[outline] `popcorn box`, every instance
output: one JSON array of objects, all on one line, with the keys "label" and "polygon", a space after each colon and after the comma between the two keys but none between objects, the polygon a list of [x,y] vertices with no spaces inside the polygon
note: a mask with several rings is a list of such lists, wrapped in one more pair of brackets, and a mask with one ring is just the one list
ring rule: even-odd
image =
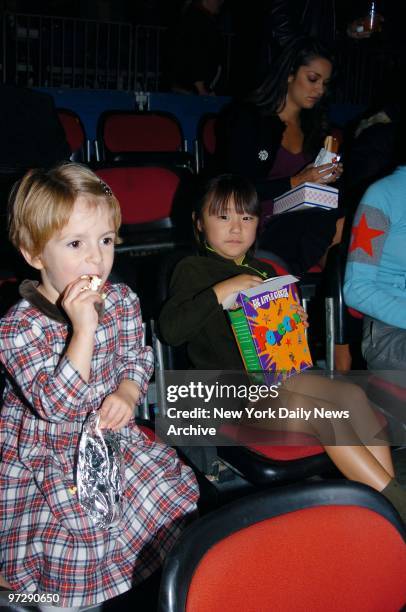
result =
[{"label": "popcorn box", "polygon": [[266,280],[260,285],[232,295],[223,306],[228,309],[228,314],[231,324],[247,372],[268,372],[274,374],[274,380],[282,380],[312,366],[312,360],[307,341],[304,325],[296,311],[295,305],[299,303],[298,295],[295,283],[298,279],[291,274]]},{"label": "popcorn box", "polygon": [[300,210],[317,207],[327,210],[337,208],[338,204],[338,189],[325,185],[309,182],[305,182],[290,190],[281,196],[274,199],[274,204],[273,213],[274,215],[296,210]]}]

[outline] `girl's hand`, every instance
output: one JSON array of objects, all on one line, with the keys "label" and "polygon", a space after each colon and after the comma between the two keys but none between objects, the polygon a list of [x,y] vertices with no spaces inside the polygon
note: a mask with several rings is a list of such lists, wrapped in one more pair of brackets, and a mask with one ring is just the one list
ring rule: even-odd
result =
[{"label": "girl's hand", "polygon": [[216,284],[212,288],[220,305],[225,299],[232,294],[259,285],[265,280],[257,276],[246,274],[240,274]]},{"label": "girl's hand", "polygon": [[302,305],[298,304],[297,304],[290,307],[298,313],[303,324],[305,328],[309,327],[308,319],[308,315],[307,313],[304,309]]},{"label": "girl's hand", "polygon": [[106,428],[112,429],[116,431],[127,425],[130,420],[134,415],[134,406],[138,403],[140,396],[140,389],[137,383],[128,379],[124,379],[120,384],[115,392],[107,396],[102,403],[100,410],[100,420],[99,425],[101,429]]},{"label": "girl's hand", "polygon": [[95,303],[103,303],[103,300],[99,292],[88,289],[89,282],[89,278],[80,278],[66,286],[61,303],[72,324],[74,332],[84,332],[94,334],[98,324],[98,314],[95,308]]},{"label": "girl's hand", "polygon": [[335,182],[341,175],[343,171],[343,166],[341,163],[333,164],[329,163],[315,167],[311,164],[307,166],[301,171],[290,179],[292,188],[293,188],[304,182],[311,182],[319,184],[327,184]]},{"label": "girl's hand", "polygon": [[133,416],[134,410],[134,405],[130,402],[117,391],[105,397],[100,409],[100,418],[99,425],[101,429],[110,429],[117,431],[123,427],[125,427]]}]

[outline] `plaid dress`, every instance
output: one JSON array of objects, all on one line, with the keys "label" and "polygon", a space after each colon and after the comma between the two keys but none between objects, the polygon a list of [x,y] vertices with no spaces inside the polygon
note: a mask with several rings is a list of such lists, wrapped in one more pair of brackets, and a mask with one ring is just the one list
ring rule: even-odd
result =
[{"label": "plaid dress", "polygon": [[69,338],[70,328],[58,309],[33,289],[34,299],[20,301],[0,322],[0,359],[10,375],[0,413],[0,572],[17,592],[59,593],[61,606],[82,606],[96,604],[125,592],[157,569],[196,506],[198,488],[191,470],[180,463],[174,451],[166,446],[149,441],[132,420],[121,432],[121,445],[124,467],[124,491],[123,516],[119,525],[104,529],[96,528],[79,504],[74,485],[74,462],[83,423],[90,411],[99,408],[104,398],[116,390],[121,380],[130,379],[136,382],[144,394],[153,368],[152,348],[142,346],[141,314],[137,297],[126,285],[108,285],[106,289],[105,310],[96,332],[90,379],[85,382],[64,353]]}]

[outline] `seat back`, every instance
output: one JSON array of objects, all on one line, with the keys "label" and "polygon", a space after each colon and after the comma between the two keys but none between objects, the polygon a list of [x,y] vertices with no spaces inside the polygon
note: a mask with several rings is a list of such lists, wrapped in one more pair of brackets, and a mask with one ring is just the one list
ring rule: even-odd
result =
[{"label": "seat back", "polygon": [[171,216],[175,196],[180,184],[180,177],[175,171],[164,167],[154,166],[148,167],[136,167],[126,166],[124,167],[117,167],[101,168],[96,171],[97,175],[107,183],[119,200],[122,212],[123,224],[128,225],[142,224],[167,219]]},{"label": "seat back", "polygon": [[206,113],[200,118],[197,130],[196,153],[197,158],[196,161],[196,166],[200,169],[208,167],[213,160],[216,148],[216,143],[217,139],[216,134],[216,123],[218,115],[215,113]]},{"label": "seat back", "polygon": [[166,559],[161,584],[159,612],[219,612],[242,609],[246,612],[274,610],[325,612],[340,612],[344,610],[400,610],[406,601],[406,531],[397,513],[384,497],[368,487],[352,482],[328,482],[291,486],[246,497],[200,519],[183,534]]},{"label": "seat back", "polygon": [[85,130],[81,120],[78,114],[70,110],[63,108],[58,108],[57,111],[58,117],[65,131],[65,136],[71,151],[71,155],[70,159],[73,161],[90,161]]},{"label": "seat back", "polygon": [[212,113],[207,113],[200,118],[198,129],[198,138],[201,143],[203,151],[207,154],[214,155],[216,147],[216,134],[215,129],[217,117],[219,115]]},{"label": "seat back", "polygon": [[135,111],[106,111],[100,116],[97,129],[98,139],[104,149],[105,159],[111,159],[114,154],[129,152],[139,153],[166,152],[177,152],[182,151],[184,146],[182,129],[176,117],[168,113],[154,112],[147,111],[143,112]]}]

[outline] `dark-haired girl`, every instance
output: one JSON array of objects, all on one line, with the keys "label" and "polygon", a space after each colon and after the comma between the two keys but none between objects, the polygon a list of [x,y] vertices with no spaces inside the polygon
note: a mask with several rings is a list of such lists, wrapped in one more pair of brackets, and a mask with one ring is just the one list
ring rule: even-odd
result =
[{"label": "dark-haired girl", "polygon": [[[237,345],[223,309],[223,303],[230,294],[258,285],[265,279],[276,275],[271,265],[257,260],[252,252],[256,239],[260,209],[255,189],[246,179],[231,175],[222,175],[209,181],[193,212],[193,220],[199,254],[184,258],[176,267],[170,285],[170,296],[161,313],[159,323],[161,334],[168,344],[176,346],[186,344],[190,360],[194,368],[204,370],[243,370],[244,368]],[[333,427],[335,435],[345,436],[348,446],[324,445],[325,450],[336,465],[346,477],[367,484],[386,495],[406,518],[406,493],[394,479],[394,472],[389,447],[369,443],[380,428],[363,391],[355,385],[333,381],[321,376],[301,374],[289,378],[282,388],[283,400],[289,404],[313,409],[317,406],[351,409],[351,424],[342,423],[326,424]],[[302,431],[306,430],[321,439],[323,426],[314,419],[304,429],[302,421],[296,425]],[[298,313],[307,326],[306,313],[298,306]]]}]

